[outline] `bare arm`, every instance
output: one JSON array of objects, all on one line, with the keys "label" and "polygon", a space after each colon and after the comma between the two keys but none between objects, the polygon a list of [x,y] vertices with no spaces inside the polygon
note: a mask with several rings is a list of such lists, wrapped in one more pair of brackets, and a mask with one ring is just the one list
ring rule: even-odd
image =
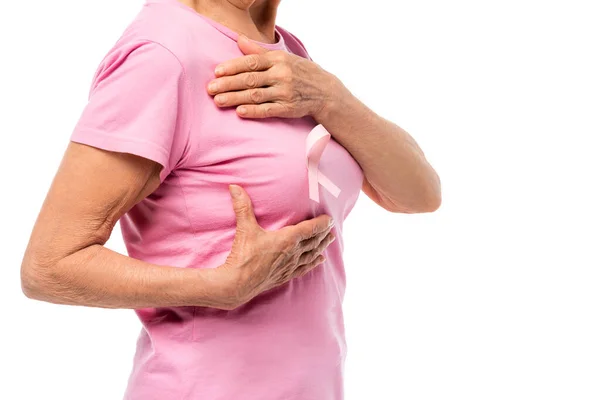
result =
[{"label": "bare arm", "polygon": [[328,216],[322,216],[273,232],[263,231],[256,223],[249,198],[244,191],[232,200],[238,226],[243,228],[243,233],[236,233],[236,242],[226,264],[215,269],[190,269],[151,264],[122,255],[104,247],[117,220],[134,205],[155,190],[159,184],[160,165],[150,160],[129,154],[106,151],[76,143],[70,142],[35,224],[21,267],[22,288],[27,297],[53,303],[113,308],[134,308],[180,306],[205,306],[229,309],[237,307],[263,291],[306,273],[323,261],[322,253],[332,241]]},{"label": "bare arm", "polygon": [[361,102],[335,77],[310,60],[282,51],[268,51],[241,35],[237,43],[246,56],[227,61],[217,66],[215,79],[210,82],[207,89],[219,107],[237,106],[238,115],[245,118],[265,118],[272,117],[295,118],[310,115],[327,129],[335,139],[347,149],[360,165],[364,173],[363,191],[380,206],[391,212],[414,213],[435,211],[441,204],[441,190],[439,177],[414,139],[403,129],[378,115]]},{"label": "bare arm", "polygon": [[114,308],[139,308],[157,306],[211,305],[211,299],[217,296],[217,290],[211,277],[211,270],[187,269],[149,264],[117,253],[104,247],[117,220],[131,207],[155,190],[159,183],[158,174],[161,167],[155,162],[129,154],[108,152],[81,144],[70,142],[41,210],[33,230],[23,261],[21,270],[23,291],[28,297],[56,303]]},{"label": "bare arm", "polygon": [[337,93],[315,118],[318,122],[322,123],[335,139],[349,151],[361,166],[364,172],[363,191],[375,202],[388,211],[406,213],[433,212],[439,208],[441,201],[441,191],[440,180],[436,172],[427,160],[423,152],[411,135],[395,124],[372,111],[355,97],[334,77],[329,76],[334,83],[331,93]]}]

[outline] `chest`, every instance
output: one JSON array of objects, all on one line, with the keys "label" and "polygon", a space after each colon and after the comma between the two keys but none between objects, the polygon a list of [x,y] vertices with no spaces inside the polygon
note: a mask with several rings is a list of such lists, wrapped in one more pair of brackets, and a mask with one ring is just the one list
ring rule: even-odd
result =
[{"label": "chest", "polygon": [[215,106],[204,107],[191,134],[189,153],[184,167],[179,170],[180,181],[187,200],[187,208],[193,224],[201,225],[212,232],[216,229],[229,229],[234,218],[228,188],[228,184],[238,184],[249,194],[258,221],[262,227],[276,229],[324,213],[331,215],[341,224],[356,201],[362,185],[363,175],[359,165],[347,150],[332,137],[327,141],[318,160],[318,171],[338,188],[339,192],[331,191],[323,184],[318,185],[319,200],[315,201],[309,194],[310,178],[307,160],[308,137],[317,124],[311,117],[296,119],[273,118],[267,119],[241,119],[233,109],[220,109]]}]

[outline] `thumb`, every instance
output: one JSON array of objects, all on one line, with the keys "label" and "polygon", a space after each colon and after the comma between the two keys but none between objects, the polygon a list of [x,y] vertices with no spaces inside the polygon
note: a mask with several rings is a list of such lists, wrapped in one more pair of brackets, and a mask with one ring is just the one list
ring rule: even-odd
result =
[{"label": "thumb", "polygon": [[240,34],[237,42],[240,49],[245,55],[254,54],[261,54],[265,53],[269,51],[268,49],[264,48],[255,42],[251,40],[246,36],[242,34]]},{"label": "thumb", "polygon": [[231,184],[233,185],[229,185],[229,189],[232,200],[233,207],[236,219],[237,230],[242,229],[246,231],[253,230],[258,224],[255,217],[251,201],[247,193],[240,186]]}]

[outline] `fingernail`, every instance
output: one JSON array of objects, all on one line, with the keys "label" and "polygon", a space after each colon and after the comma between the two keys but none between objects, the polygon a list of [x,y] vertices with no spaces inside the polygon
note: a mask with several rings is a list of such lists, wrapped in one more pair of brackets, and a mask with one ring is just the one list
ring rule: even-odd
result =
[{"label": "fingernail", "polygon": [[224,74],[225,70],[223,66],[220,65],[215,68],[215,73],[216,75],[220,75]]},{"label": "fingernail", "polygon": [[238,108],[238,113],[241,115],[245,115],[247,112],[247,108],[242,106]]},{"label": "fingernail", "polygon": [[222,95],[218,95],[215,97],[215,101],[219,104],[225,104],[226,100],[226,96]]},{"label": "fingernail", "polygon": [[210,83],[208,87],[211,92],[216,92],[218,89],[218,83],[215,81],[214,81]]},{"label": "fingernail", "polygon": [[332,227],[334,225],[335,221],[332,217],[329,221],[328,226],[328,227]]},{"label": "fingernail", "polygon": [[235,185],[229,185],[229,189],[232,196],[237,198],[238,197],[241,195],[241,191],[239,186]]}]

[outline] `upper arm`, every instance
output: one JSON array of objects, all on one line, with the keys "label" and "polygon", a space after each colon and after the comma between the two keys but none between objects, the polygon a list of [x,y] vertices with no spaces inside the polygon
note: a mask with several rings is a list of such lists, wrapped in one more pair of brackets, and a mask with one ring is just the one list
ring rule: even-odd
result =
[{"label": "upper arm", "polygon": [[49,268],[65,257],[82,249],[96,244],[103,245],[108,239],[117,220],[135,204],[153,192],[159,185],[159,173],[161,166],[156,162],[130,154],[111,152],[70,141],[48,192],[33,229],[23,264],[24,268],[35,266]]},{"label": "upper arm", "polygon": [[23,267],[42,264],[49,267],[71,254],[92,245],[105,243],[118,219],[138,202],[153,192],[178,164],[186,148],[189,130],[188,87],[183,69],[178,59],[161,45],[151,42],[121,43],[111,50],[97,70],[88,102],[71,136],[70,141],[35,224],[23,262]]}]

